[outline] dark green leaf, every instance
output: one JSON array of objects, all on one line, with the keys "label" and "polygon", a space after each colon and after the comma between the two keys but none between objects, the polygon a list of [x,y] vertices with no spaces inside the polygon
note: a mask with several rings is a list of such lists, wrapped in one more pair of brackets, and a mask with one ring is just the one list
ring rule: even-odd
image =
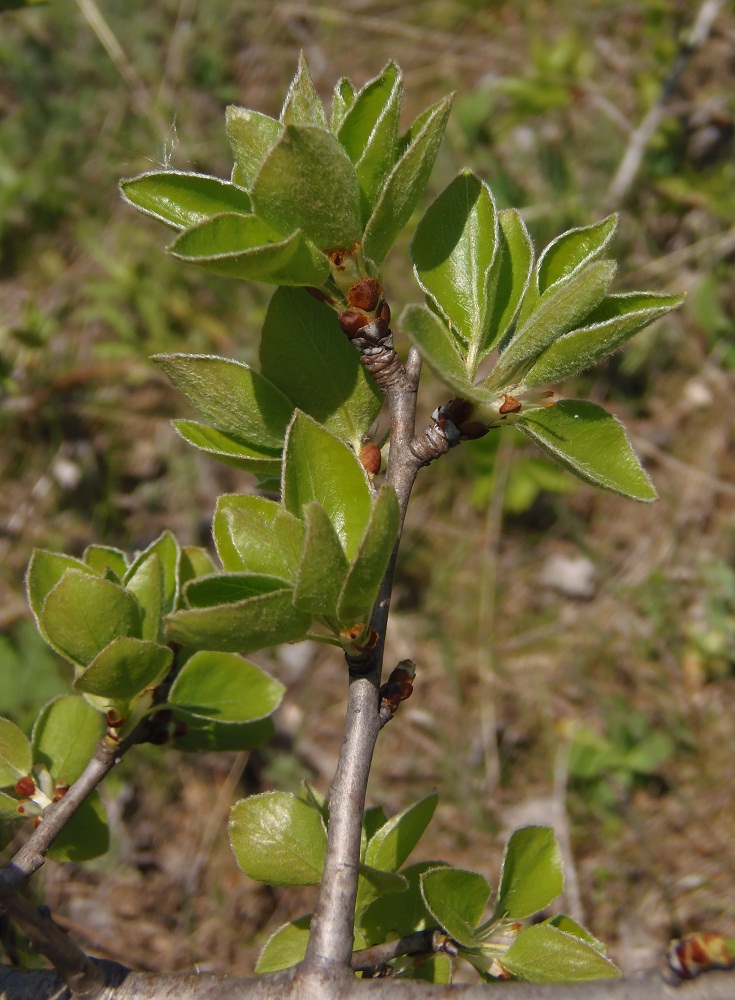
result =
[{"label": "dark green leaf", "polygon": [[300,55],[297,72],[290,85],[280,116],[280,121],[286,125],[312,124],[326,128],[327,124],[323,106],[317,93],[310,75],[302,51]]},{"label": "dark green leaf", "polygon": [[239,801],[232,807],[229,828],[231,846],[240,868],[253,879],[273,885],[290,886],[313,885],[321,880],[326,849],[326,830],[319,812],[296,796],[283,792],[266,792]]},{"label": "dark green leaf", "polygon": [[237,106],[229,106],[226,111],[226,130],[236,161],[236,171],[235,176],[249,191],[268,152],[283,134],[284,128],[282,123],[261,113]]},{"label": "dark green leaf", "polygon": [[571,982],[615,978],[620,975],[619,970],[591,945],[548,924],[544,923],[525,928],[518,936],[502,959],[504,967],[518,978],[533,982]]},{"label": "dark green leaf", "polygon": [[14,723],[7,719],[0,717],[0,787],[7,787],[13,785],[21,778],[30,774],[32,761],[31,746],[25,735]]},{"label": "dark green leaf", "polygon": [[183,731],[176,730],[171,740],[171,744],[175,749],[187,752],[215,751],[220,752],[237,752],[255,749],[262,746],[273,738],[276,729],[271,717],[248,723],[223,723],[188,713],[178,707],[173,710],[176,722],[183,725]]},{"label": "dark green leaf", "polygon": [[679,305],[683,301],[684,295],[659,295],[654,293],[634,292],[608,296],[588,316],[583,327],[575,329],[557,339],[540,355],[524,378],[524,383],[527,388],[560,381],[589,367],[609,354],[636,333]]},{"label": "dark green leaf", "polygon": [[437,862],[428,861],[415,864],[403,870],[400,874],[408,881],[408,888],[402,891],[386,893],[373,901],[358,917],[358,927],[369,945],[382,942],[392,937],[401,937],[423,929],[435,923],[435,919],[426,907],[421,891],[420,880],[423,873],[437,868]]},{"label": "dark green leaf", "polygon": [[487,880],[479,873],[454,868],[442,867],[425,872],[421,877],[421,886],[425,904],[438,924],[443,928],[446,933],[461,945],[472,947],[475,943],[475,931],[483,916],[491,891]]},{"label": "dark green leaf", "polygon": [[252,206],[247,192],[231,183],[214,177],[168,169],[163,171],[148,172],[137,177],[121,181],[120,186],[124,199],[142,212],[176,229],[186,229],[210,217],[224,213],[252,214]]},{"label": "dark green leaf", "polygon": [[172,423],[176,431],[184,440],[228,465],[262,476],[278,475],[280,471],[280,456],[277,451],[270,449],[260,449],[241,441],[232,435],[192,420],[176,419]]},{"label": "dark green leaf", "polygon": [[98,792],[94,791],[80,806],[53,842],[47,853],[47,857],[58,862],[64,861],[78,863],[92,859],[106,853],[109,847],[109,831],[105,809]]},{"label": "dark green leaf", "polygon": [[369,842],[365,858],[365,863],[377,869],[387,871],[398,871],[406,861],[425,831],[433,816],[438,800],[437,792],[433,792],[393,817],[373,835]]},{"label": "dark green leaf", "polygon": [[105,721],[102,715],[88,704],[86,700],[78,696],[62,696],[50,702],[42,709],[34,726],[32,740],[34,762],[43,763],[55,780],[64,780],[71,786],[82,774],[94,754],[98,742],[105,732]]},{"label": "dark green leaf", "polygon": [[356,912],[367,906],[376,899],[385,894],[405,891],[408,887],[407,881],[402,875],[387,871],[379,870],[360,862],[359,869],[358,888],[356,904]]},{"label": "dark green leaf", "polygon": [[645,502],[651,502],[657,498],[656,491],[634,452],[619,421],[602,408],[592,403],[572,400],[561,400],[551,407],[535,409],[525,413],[516,426],[561,464],[585,481],[604,489]]},{"label": "dark green leaf", "polygon": [[260,362],[263,375],[273,383],[298,407],[357,448],[383,405],[383,397],[360,362],[359,354],[350,343],[340,327],[335,313],[302,290],[279,288],[271,298],[263,327],[260,351]]},{"label": "dark green leaf", "polygon": [[297,517],[301,517],[306,504],[315,499],[324,509],[338,535],[348,561],[354,558],[363,538],[371,513],[371,492],[365,471],[352,450],[338,438],[306,414],[297,409],[288,431],[284,453],[283,484],[282,490],[284,507]]},{"label": "dark green leaf", "polygon": [[246,572],[276,577],[292,582],[296,579],[304,536],[304,525],[275,501],[248,494],[227,494],[219,497],[213,520],[213,535],[218,554],[225,570]]},{"label": "dark green leaf", "polygon": [[293,411],[293,406],[289,399],[268,379],[245,364],[221,357],[175,354],[171,355],[155,355],[151,358],[166,374],[176,387],[215,428],[260,448],[278,449],[282,447],[285,431]]},{"label": "dark green leaf", "polygon": [[530,826],[516,830],[506,845],[495,913],[518,921],[543,909],[563,891],[562,860],[553,830],[547,827]]},{"label": "dark green leaf", "polygon": [[259,956],[255,969],[256,974],[273,972],[292,967],[304,958],[310,934],[311,913],[283,925],[268,939]]},{"label": "dark green leaf", "polygon": [[363,240],[363,249],[366,256],[378,265],[382,264],[398,235],[407,223],[426,185],[442,140],[451,107],[451,97],[447,97],[425,111],[413,124],[402,144],[396,164],[384,186],[365,229]]},{"label": "dark green leaf", "polygon": [[116,584],[73,568],[65,571],[60,581],[46,597],[41,614],[44,633],[54,648],[77,665],[87,666],[102,649],[119,636],[141,636],[141,610],[136,598]]},{"label": "dark green leaf", "polygon": [[[299,229],[320,250],[351,249],[360,236],[360,191],[355,169],[337,138],[330,131],[310,125],[288,125],[279,139],[269,151],[252,186],[251,195],[256,215],[284,237]],[[319,285],[324,279],[323,275],[318,281],[304,281],[303,284]]]},{"label": "dark green leaf", "polygon": [[214,273],[233,278],[268,282],[272,284],[318,286],[329,276],[329,260],[295,227],[283,234],[276,231],[258,217],[232,214],[223,214],[208,219],[182,232],[169,247],[169,252],[178,259],[201,266]]}]

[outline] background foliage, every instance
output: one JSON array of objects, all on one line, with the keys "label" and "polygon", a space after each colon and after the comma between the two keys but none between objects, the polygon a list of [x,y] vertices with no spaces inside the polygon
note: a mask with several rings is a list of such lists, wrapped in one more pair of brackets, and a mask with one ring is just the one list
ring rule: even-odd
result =
[{"label": "background foliage", "polygon": [[[222,126],[223,106],[234,101],[276,115],[300,47],[320,88],[346,73],[360,83],[398,56],[406,78],[406,120],[453,88],[459,93],[431,186],[435,195],[463,165],[488,178],[500,204],[520,206],[538,247],[568,226],[583,225],[623,208],[614,253],[623,262],[617,287],[690,292],[686,305],[583,380],[579,393],[624,415],[662,498],[651,509],[577,485],[522,441],[493,438],[454,450],[427,489],[419,482],[405,537],[388,656],[411,656],[420,664],[416,695],[379,742],[370,796],[393,814],[437,786],[441,803],[421,850],[496,878],[507,828],[552,817],[575,858],[566,906],[607,943],[624,970],[639,967],[672,934],[706,926],[732,934],[733,712],[733,444],[727,404],[733,389],[733,31],[732,14],[723,9],[705,48],[689,63],[622,206],[608,204],[608,187],[635,128],[669,76],[695,5],[674,0],[576,4],[429,1],[395,6],[379,3],[159,2],[143,6],[65,2],[2,14],[0,25],[0,510],[0,712],[28,722],[49,697],[48,652],[29,627],[20,581],[33,544],[78,553],[91,541],[142,549],[167,526],[191,544],[206,541],[215,496],[246,488],[249,478],[200,457],[176,438],[165,417],[182,415],[182,401],[147,359],[150,354],[183,350],[251,361],[269,290],[189,270],[158,251],[166,237],[118,201],[117,178],[164,165],[226,176],[229,160]],[[286,647],[258,661],[288,685],[274,743],[259,754],[191,757],[140,750],[115,773],[103,795],[115,832],[110,853],[69,882],[61,865],[46,866],[47,901],[93,951],[121,960],[133,950],[142,967],[249,971],[256,955],[238,944],[311,907],[313,889],[280,891],[248,883],[237,870],[224,837],[225,816],[237,790],[295,789],[304,777],[326,792],[341,724],[343,671],[324,651]],[[394,310],[422,295],[410,276],[405,236],[388,260],[388,296]],[[425,416],[447,392],[425,380]],[[9,954],[23,943],[7,936]]]}]

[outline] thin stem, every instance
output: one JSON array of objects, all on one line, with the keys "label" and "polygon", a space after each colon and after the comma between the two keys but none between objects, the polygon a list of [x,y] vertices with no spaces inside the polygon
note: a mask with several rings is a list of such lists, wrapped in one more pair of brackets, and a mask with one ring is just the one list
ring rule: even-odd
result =
[{"label": "thin stem", "polygon": [[323,877],[306,953],[301,969],[305,975],[332,969],[336,977],[352,978],[351,962],[354,932],[354,912],[357,895],[361,827],[373,751],[383,722],[379,710],[379,692],[394,573],[403,522],[413,484],[421,464],[409,449],[415,426],[416,397],[421,365],[420,355],[412,349],[400,380],[384,389],[391,412],[391,446],[386,481],[396,489],[401,515],[401,529],[374,608],[370,624],[380,637],[376,647],[358,661],[351,662],[344,738],[330,795],[328,839]]}]

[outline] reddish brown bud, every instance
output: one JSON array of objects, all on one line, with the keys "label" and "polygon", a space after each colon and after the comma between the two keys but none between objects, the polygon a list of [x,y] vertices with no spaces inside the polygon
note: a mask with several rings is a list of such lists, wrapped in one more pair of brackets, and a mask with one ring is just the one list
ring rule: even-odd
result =
[{"label": "reddish brown bud", "polygon": [[341,328],[349,337],[353,337],[357,336],[362,328],[368,324],[369,320],[367,316],[360,312],[355,310],[348,310],[339,314],[338,318]]},{"label": "reddish brown bud", "polygon": [[482,437],[489,432],[489,427],[479,421],[467,421],[461,425],[459,429],[462,437],[468,440],[474,440]]},{"label": "reddish brown bud", "polygon": [[522,407],[522,403],[512,396],[504,393],[504,401],[499,408],[498,412],[503,415],[520,411]]},{"label": "reddish brown bud", "polygon": [[63,798],[69,790],[69,786],[67,782],[61,779],[56,782],[54,791],[53,800],[55,802]]},{"label": "reddish brown bud", "polygon": [[391,715],[395,714],[401,702],[409,698],[413,690],[413,681],[415,677],[416,667],[412,660],[401,660],[391,673],[386,683],[381,686],[380,693],[381,703],[389,708]]},{"label": "reddish brown bud", "polygon": [[467,400],[460,397],[451,400],[440,408],[441,414],[450,420],[459,428],[462,425],[471,417],[475,409],[475,404]]},{"label": "reddish brown bud", "polygon": [[383,300],[380,305],[377,315],[377,318],[388,326],[390,325],[391,313],[390,308],[387,302]]},{"label": "reddish brown bud", "polygon": [[359,460],[369,475],[375,475],[380,471],[381,463],[381,451],[377,444],[373,443],[367,443],[362,446],[359,455]]},{"label": "reddish brown bud", "polygon": [[29,776],[24,776],[16,782],[14,789],[17,794],[23,797],[30,797],[36,792],[36,787],[33,779]]},{"label": "reddish brown bud", "polygon": [[382,292],[382,288],[380,284],[376,279],[370,278],[366,278],[350,286],[347,296],[348,300],[351,307],[368,312],[373,312],[378,306]]}]

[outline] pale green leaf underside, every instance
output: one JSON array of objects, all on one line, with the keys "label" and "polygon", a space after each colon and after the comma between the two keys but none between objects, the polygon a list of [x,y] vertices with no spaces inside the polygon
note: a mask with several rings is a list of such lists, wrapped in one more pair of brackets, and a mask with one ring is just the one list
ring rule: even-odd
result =
[{"label": "pale green leaf underside", "polygon": [[146,173],[119,183],[124,199],[140,211],[176,229],[186,229],[197,224],[210,217],[224,213],[252,214],[252,206],[247,192],[227,181],[204,175],[168,170]]}]

